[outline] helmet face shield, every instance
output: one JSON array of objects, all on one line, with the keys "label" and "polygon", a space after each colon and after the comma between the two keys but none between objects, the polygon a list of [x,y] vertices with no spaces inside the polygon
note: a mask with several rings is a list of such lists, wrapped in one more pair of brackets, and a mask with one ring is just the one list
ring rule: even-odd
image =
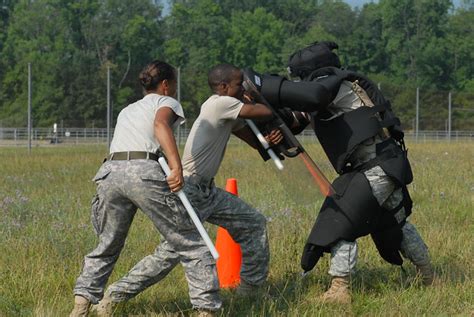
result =
[{"label": "helmet face shield", "polygon": [[297,76],[303,79],[309,75],[312,72],[320,68],[331,66],[334,67],[341,67],[339,57],[331,50],[339,48],[337,44],[333,42],[315,42],[309,46],[295,52],[289,57],[288,66],[289,74],[293,77]]}]

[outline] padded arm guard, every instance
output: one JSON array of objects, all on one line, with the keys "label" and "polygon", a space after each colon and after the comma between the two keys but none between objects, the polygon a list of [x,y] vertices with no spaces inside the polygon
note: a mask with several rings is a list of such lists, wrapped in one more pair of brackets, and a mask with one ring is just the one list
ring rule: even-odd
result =
[{"label": "padded arm guard", "polygon": [[327,76],[318,80],[294,82],[280,76],[270,75],[266,75],[262,77],[262,83],[261,94],[270,104],[276,108],[280,108],[287,107],[297,111],[312,112],[322,110],[328,106],[336,96],[343,79],[339,76]]}]

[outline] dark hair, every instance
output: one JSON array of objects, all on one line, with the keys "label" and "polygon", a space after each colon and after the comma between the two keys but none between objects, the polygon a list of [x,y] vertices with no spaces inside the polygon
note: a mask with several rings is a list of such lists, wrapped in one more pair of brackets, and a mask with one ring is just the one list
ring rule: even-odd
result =
[{"label": "dark hair", "polygon": [[146,91],[151,91],[156,89],[161,81],[166,80],[172,80],[176,79],[175,70],[172,66],[165,62],[158,60],[154,60],[146,66],[144,68],[141,72],[139,76],[140,83]]},{"label": "dark hair", "polygon": [[208,76],[208,82],[209,86],[213,92],[216,92],[217,86],[221,83],[230,83],[234,78],[236,72],[240,72],[239,68],[233,65],[225,63],[223,63],[215,66],[209,71]]}]

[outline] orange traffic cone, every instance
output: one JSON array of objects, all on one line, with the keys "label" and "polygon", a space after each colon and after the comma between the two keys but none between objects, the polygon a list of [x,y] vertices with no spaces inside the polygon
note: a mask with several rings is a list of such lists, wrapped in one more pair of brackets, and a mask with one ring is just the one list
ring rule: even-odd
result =
[{"label": "orange traffic cone", "polygon": [[[216,248],[219,254],[219,258],[216,263],[219,282],[221,288],[232,288],[237,287],[240,283],[240,272],[242,260],[242,255],[240,247],[232,238],[226,229],[219,227],[217,233],[216,244]],[[235,178],[227,179],[226,191],[238,196],[237,183]]]}]

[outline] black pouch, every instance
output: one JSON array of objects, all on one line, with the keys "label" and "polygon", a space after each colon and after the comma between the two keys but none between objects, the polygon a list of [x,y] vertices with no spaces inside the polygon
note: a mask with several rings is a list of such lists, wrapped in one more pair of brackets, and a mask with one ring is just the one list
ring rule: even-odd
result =
[{"label": "black pouch", "polygon": [[404,145],[400,145],[396,143],[392,138],[388,140],[383,142],[376,145],[377,156],[383,155],[388,152],[392,152],[394,154],[389,156],[389,158],[382,160],[379,164],[386,174],[393,178],[398,185],[402,186],[410,184],[413,180],[413,176],[411,166],[407,154],[407,150]]}]

